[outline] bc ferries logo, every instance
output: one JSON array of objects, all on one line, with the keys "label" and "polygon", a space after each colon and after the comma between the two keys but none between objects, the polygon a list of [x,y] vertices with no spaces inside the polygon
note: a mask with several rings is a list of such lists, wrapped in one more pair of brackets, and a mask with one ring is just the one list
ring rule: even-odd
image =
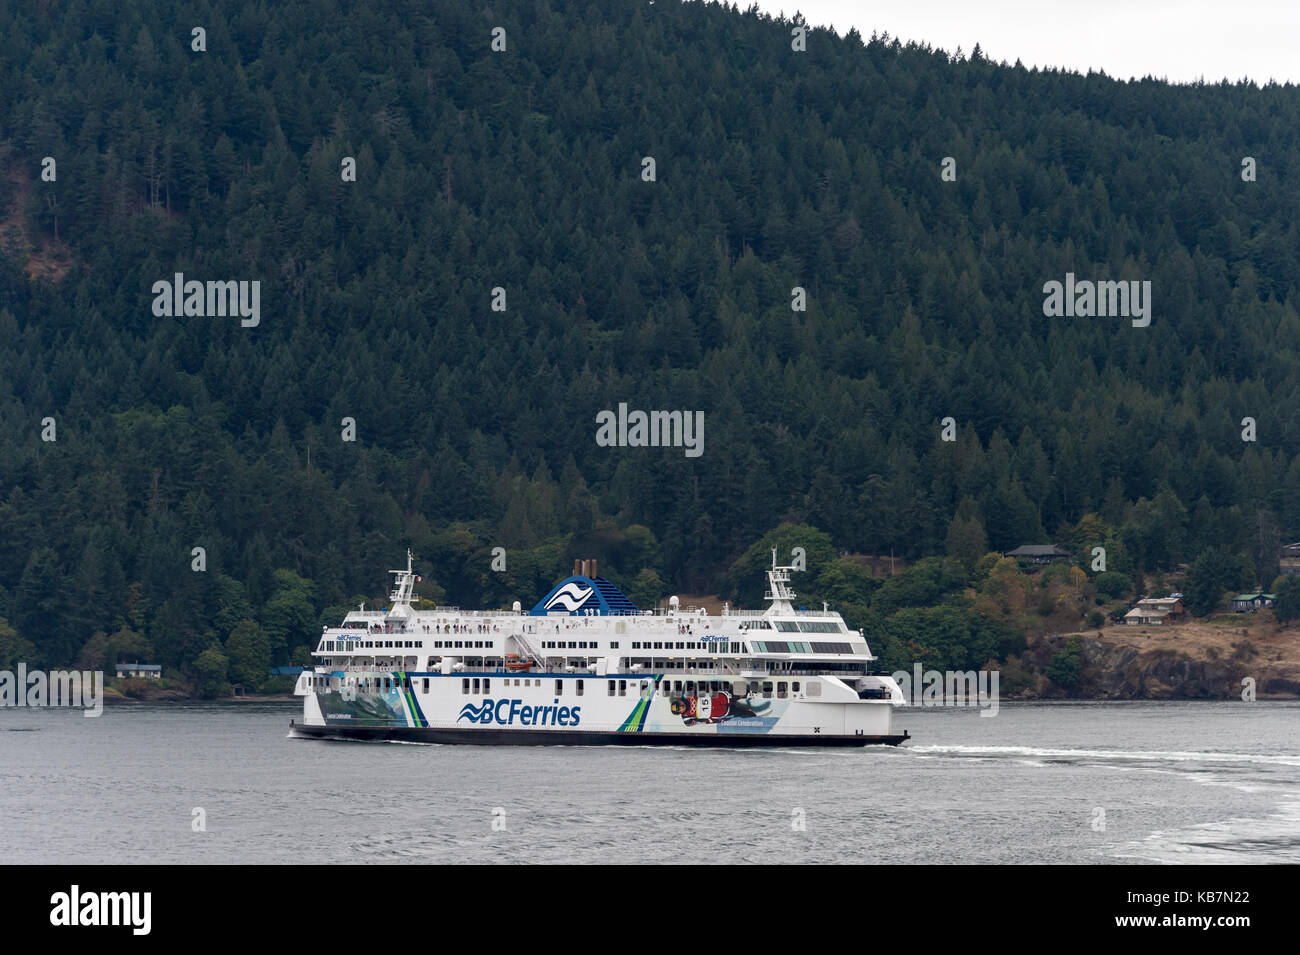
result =
[{"label": "bc ferries logo", "polygon": [[594,592],[593,588],[583,587],[575,582],[570,582],[558,590],[545,605],[545,610],[550,610],[558,606],[567,611],[572,612],[580,608]]},{"label": "bc ferries logo", "polygon": [[481,705],[467,704],[463,706],[457,721],[466,720],[472,723],[510,725],[539,726],[578,726],[580,721],[580,706],[569,707],[558,705],[558,699],[554,700],[555,705],[545,706],[524,705],[521,699],[485,699]]}]

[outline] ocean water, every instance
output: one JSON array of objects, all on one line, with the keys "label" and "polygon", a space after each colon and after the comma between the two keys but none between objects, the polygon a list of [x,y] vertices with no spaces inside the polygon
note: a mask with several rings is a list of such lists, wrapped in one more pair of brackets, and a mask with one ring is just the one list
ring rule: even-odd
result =
[{"label": "ocean water", "polygon": [[1300,702],[1004,704],[994,718],[972,709],[899,709],[894,723],[914,736],[904,747],[849,750],[455,746],[332,742],[286,738],[297,704],[118,705],[94,720],[67,710],[0,709],[0,818],[9,862],[168,863],[515,862],[698,863],[1239,863],[1300,862]]}]

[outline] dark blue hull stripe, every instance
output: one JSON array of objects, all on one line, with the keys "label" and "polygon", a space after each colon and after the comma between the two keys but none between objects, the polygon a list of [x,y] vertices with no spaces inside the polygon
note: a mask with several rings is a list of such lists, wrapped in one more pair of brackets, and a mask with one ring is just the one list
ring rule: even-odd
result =
[{"label": "dark blue hull stripe", "polygon": [[291,733],[295,736],[331,740],[364,741],[391,741],[483,745],[663,745],[725,748],[748,747],[846,747],[872,745],[898,745],[910,738],[910,734],[879,736],[857,735],[835,735],[725,734],[594,731],[564,731],[482,728],[384,727],[302,725],[291,721]]}]

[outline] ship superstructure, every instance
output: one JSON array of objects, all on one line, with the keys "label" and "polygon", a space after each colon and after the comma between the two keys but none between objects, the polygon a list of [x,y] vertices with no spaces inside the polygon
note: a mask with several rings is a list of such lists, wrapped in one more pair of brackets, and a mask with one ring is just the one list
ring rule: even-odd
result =
[{"label": "ship superstructure", "polygon": [[893,708],[906,702],[892,677],[871,674],[872,655],[862,633],[849,629],[836,611],[794,609],[789,567],[777,565],[774,550],[765,610],[710,613],[701,608],[682,608],[675,596],[659,611],[641,611],[614,583],[598,575],[596,561],[576,561],[573,574],[560,582],[530,610],[467,611],[451,606],[418,609],[412,558],[408,550],[406,569],[391,571],[396,580],[386,609],[350,611],[340,626],[325,629],[313,654],[315,665],[301,674],[294,692],[304,701],[303,718],[291,725],[291,735],[343,739],[523,744],[867,745],[900,743],[909,737],[892,729]]}]

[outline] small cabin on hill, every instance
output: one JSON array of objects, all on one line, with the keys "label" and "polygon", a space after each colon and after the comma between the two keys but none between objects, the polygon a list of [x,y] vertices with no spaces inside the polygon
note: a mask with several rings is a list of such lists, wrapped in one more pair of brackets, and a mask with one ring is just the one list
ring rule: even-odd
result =
[{"label": "small cabin on hill", "polygon": [[143,678],[156,680],[161,678],[161,665],[134,663],[119,663],[116,667],[116,677],[121,678]]},{"label": "small cabin on hill", "polygon": [[1133,626],[1146,625],[1163,625],[1169,622],[1169,612],[1165,609],[1135,606],[1124,615],[1124,624]]},{"label": "small cabin on hill", "polygon": [[1144,597],[1138,601],[1136,606],[1165,611],[1172,620],[1181,619],[1185,614],[1185,609],[1182,601],[1181,594],[1172,594],[1166,597],[1154,598]]},{"label": "small cabin on hill", "polygon": [[1233,600],[1233,610],[1238,613],[1249,612],[1255,612],[1260,609],[1273,608],[1276,598],[1275,594],[1259,593],[1238,594]]},{"label": "small cabin on hill", "polygon": [[1161,625],[1178,622],[1186,615],[1180,594],[1171,594],[1170,596],[1157,598],[1142,597],[1123,617],[1126,625]]},{"label": "small cabin on hill", "polygon": [[1029,560],[1036,564],[1042,565],[1069,558],[1069,552],[1053,544],[1027,544],[1005,553],[1004,556],[1019,559]]}]

